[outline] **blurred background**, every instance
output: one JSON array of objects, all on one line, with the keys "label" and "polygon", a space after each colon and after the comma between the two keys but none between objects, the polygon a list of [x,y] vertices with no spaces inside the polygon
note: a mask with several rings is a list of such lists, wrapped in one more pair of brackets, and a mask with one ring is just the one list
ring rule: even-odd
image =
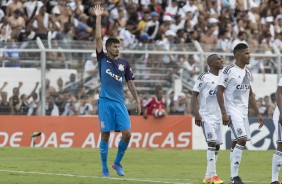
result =
[{"label": "blurred background", "polygon": [[[95,17],[91,8],[98,3],[104,7],[104,14],[102,18],[103,36],[104,43],[108,37],[118,37],[121,41],[121,57],[129,61],[136,78],[135,84],[144,105],[147,100],[156,95],[156,89],[161,89],[166,108],[166,113],[172,115],[191,115],[191,91],[195,81],[200,73],[208,70],[205,59],[211,54],[216,53],[223,57],[226,65],[234,63],[233,48],[237,43],[244,42],[248,44],[251,50],[251,62],[248,66],[252,74],[253,89],[261,112],[265,117],[271,117],[275,107],[274,91],[281,72],[282,30],[282,9],[280,0],[149,0],[51,0],[47,1],[25,0],[2,0],[0,12],[0,88],[1,92],[0,105],[0,115],[37,115],[62,116],[97,115],[97,102],[99,98],[99,80],[97,60],[95,50]],[[135,101],[125,85],[125,101],[130,115],[134,115]]]}]

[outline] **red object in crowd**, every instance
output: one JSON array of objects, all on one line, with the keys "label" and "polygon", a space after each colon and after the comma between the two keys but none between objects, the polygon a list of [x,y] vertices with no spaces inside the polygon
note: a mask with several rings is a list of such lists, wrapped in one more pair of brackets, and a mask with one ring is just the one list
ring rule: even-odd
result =
[{"label": "red object in crowd", "polygon": [[150,99],[143,104],[145,108],[146,106],[147,110],[147,115],[153,115],[154,108],[155,109],[163,109],[161,110],[165,109],[165,102],[162,100],[159,101],[156,97],[154,97]]}]

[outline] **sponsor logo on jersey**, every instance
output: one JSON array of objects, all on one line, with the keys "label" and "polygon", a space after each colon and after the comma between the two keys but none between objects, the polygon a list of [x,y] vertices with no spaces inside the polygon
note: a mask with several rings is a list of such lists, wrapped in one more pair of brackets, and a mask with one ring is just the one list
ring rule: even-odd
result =
[{"label": "sponsor logo on jersey", "polygon": [[124,65],[122,64],[118,64],[118,68],[120,71],[124,71]]},{"label": "sponsor logo on jersey", "polygon": [[242,85],[238,85],[237,84],[236,89],[241,90],[246,90],[250,89],[250,85],[248,84],[240,84]]},{"label": "sponsor logo on jersey", "polygon": [[209,93],[210,96],[212,96],[216,95],[217,90],[210,90]]},{"label": "sponsor logo on jersey", "polygon": [[107,68],[106,73],[118,81],[122,82],[122,77],[119,76],[111,72],[109,68],[108,70]]}]

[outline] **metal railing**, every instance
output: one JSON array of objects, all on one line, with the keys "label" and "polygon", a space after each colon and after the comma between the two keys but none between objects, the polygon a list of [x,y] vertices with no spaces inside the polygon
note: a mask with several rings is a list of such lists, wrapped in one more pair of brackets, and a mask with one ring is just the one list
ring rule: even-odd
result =
[{"label": "metal railing", "polygon": [[[13,87],[17,86],[19,81],[14,81],[17,77],[17,69],[9,64],[14,63],[23,70],[25,68],[38,68],[40,73],[40,78],[34,78],[34,82],[39,81],[41,85],[37,90],[41,98],[40,102],[41,107],[45,107],[47,94],[49,89],[46,89],[46,78],[50,79],[52,86],[56,83],[59,78],[68,81],[71,74],[75,73],[76,77],[76,81],[72,81],[83,85],[85,80],[83,77],[85,61],[91,59],[91,55],[95,50],[95,43],[84,41],[43,41],[38,38],[36,41],[32,41],[19,43],[0,44],[0,57],[2,64],[0,69],[8,68],[12,70],[4,71],[9,74],[13,74],[13,80],[4,76],[0,79],[0,84],[6,80],[11,86],[7,87],[11,96]],[[182,88],[191,89],[197,74],[191,76],[185,66],[193,64],[189,63],[193,60],[195,66],[199,69],[199,73],[207,70],[205,59],[211,54],[218,54],[224,57],[229,62],[233,60],[233,55],[231,52],[227,53],[217,49],[217,46],[208,47],[213,49],[208,51],[206,46],[196,41],[190,44],[168,45],[155,44],[143,45],[139,45],[133,50],[124,49],[120,51],[121,57],[129,61],[136,77],[136,84],[137,88],[142,95],[147,96],[153,95],[156,85],[162,86],[164,90],[169,91],[174,90],[174,80],[182,80]],[[270,72],[277,74],[277,81],[281,73],[281,53],[278,48],[274,47],[271,52],[266,54],[265,51],[256,51],[252,48],[251,56],[255,58],[264,59],[268,63],[267,58],[271,59],[273,65]],[[23,85],[29,86],[21,89],[26,95],[33,87],[31,79]],[[40,115],[45,115],[45,108],[41,108]],[[96,85],[94,90],[97,94],[99,91]],[[19,55],[19,58],[13,58],[15,55]],[[32,74],[29,73],[28,77],[32,78]],[[24,80],[23,77],[17,80]],[[58,91],[58,86],[54,88]]]}]

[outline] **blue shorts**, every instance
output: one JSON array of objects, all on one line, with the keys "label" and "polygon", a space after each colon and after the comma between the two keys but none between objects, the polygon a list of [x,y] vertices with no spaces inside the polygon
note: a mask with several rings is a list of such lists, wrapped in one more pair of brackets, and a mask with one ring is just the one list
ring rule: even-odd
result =
[{"label": "blue shorts", "polygon": [[129,130],[131,127],[129,115],[127,110],[125,104],[112,100],[105,98],[101,98],[99,99],[98,108],[98,112],[100,127],[100,132],[109,132],[113,130],[117,132],[124,130]]}]

